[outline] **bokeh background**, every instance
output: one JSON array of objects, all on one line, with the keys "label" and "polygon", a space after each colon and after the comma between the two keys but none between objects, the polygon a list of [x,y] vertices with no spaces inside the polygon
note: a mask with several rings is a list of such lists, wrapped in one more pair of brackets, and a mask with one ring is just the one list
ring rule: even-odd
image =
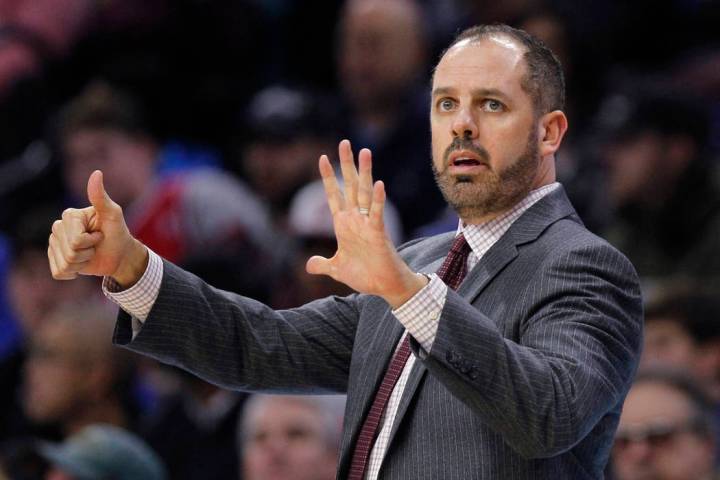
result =
[{"label": "bokeh background", "polygon": [[[558,175],[586,225],[626,253],[640,273],[647,308],[646,335],[641,371],[651,373],[631,396],[657,408],[656,414],[622,420],[608,478],[630,480],[666,470],[659,457],[687,463],[674,478],[710,478],[717,463],[715,429],[720,408],[720,2],[708,0],[573,1],[569,0],[322,0],[0,0],[0,443],[0,464],[10,478],[58,478],[58,466],[37,441],[68,442],[94,424],[112,424],[135,434],[173,479],[268,478],[331,478],[343,400],[328,407],[325,399],[255,397],[245,417],[246,393],[223,391],[188,375],[110,347],[114,309],[101,295],[98,278],[59,283],[51,279],[45,255],[51,223],[68,207],[85,207],[88,173],[102,168],[109,194],[124,208],[132,232],[157,252],[217,286],[256,298],[281,309],[327,295],[349,293],[344,286],[305,274],[304,263],[311,254],[331,255],[335,247],[331,221],[316,168],[320,153],[335,159],[338,140],[349,137],[355,148],[372,148],[375,178],[385,180],[388,192],[387,226],[394,243],[454,229],[458,218],[445,207],[430,170],[429,91],[433,65],[457,32],[478,23],[503,22],[524,29],[544,40],[560,58],[566,74],[570,128],[557,159]],[[693,428],[702,409],[710,429]]]}]

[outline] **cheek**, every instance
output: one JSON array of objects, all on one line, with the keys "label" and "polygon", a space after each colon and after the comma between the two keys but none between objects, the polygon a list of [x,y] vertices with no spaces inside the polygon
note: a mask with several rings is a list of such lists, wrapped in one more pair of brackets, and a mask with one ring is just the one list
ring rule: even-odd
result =
[{"label": "cheek", "polygon": [[433,162],[437,167],[441,167],[443,162],[443,156],[446,150],[453,141],[451,134],[447,132],[448,127],[439,121],[433,120],[431,123],[431,147]]},{"label": "cheek", "polygon": [[259,448],[256,446],[247,446],[243,458],[244,469],[246,473],[245,476],[248,478],[252,478],[249,473],[260,471],[268,462],[269,458],[270,458],[265,449]]},{"label": "cheek", "polygon": [[665,452],[655,457],[655,464],[658,466],[657,471],[666,473],[668,479],[675,480],[673,479],[705,478],[712,471],[713,459],[713,452],[709,444],[694,436],[688,436],[677,440],[670,450]]},{"label": "cheek", "polygon": [[316,468],[327,458],[327,450],[321,445],[311,442],[309,442],[302,445],[297,445],[296,448],[289,449],[289,456],[293,466],[294,466],[301,470],[308,470]]}]

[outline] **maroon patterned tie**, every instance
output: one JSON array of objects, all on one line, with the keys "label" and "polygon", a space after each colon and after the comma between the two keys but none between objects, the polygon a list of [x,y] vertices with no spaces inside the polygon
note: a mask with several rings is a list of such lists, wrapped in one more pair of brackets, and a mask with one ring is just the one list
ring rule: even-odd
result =
[{"label": "maroon patterned tie", "polygon": [[[354,449],[348,480],[363,480],[369,456],[378,433],[378,427],[389,398],[411,353],[407,334],[392,358],[386,371],[369,412],[363,424]],[[457,289],[467,273],[467,259],[471,249],[461,232],[455,239],[446,258],[437,272],[438,276],[453,290]]]}]

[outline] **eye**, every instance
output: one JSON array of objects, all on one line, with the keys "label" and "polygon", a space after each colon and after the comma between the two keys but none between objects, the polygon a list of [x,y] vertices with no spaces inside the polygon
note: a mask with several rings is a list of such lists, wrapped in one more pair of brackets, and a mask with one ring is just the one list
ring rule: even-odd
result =
[{"label": "eye", "polygon": [[505,107],[503,103],[497,100],[492,99],[488,99],[483,102],[483,110],[489,112],[499,112],[504,111]]},{"label": "eye", "polygon": [[451,111],[455,106],[455,101],[451,99],[447,98],[442,98],[444,99],[439,100],[437,104],[439,110],[444,112],[449,111]]}]

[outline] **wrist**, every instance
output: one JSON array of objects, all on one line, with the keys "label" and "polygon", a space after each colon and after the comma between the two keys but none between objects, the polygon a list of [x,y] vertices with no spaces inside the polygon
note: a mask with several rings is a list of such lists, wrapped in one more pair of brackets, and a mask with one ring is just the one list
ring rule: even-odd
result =
[{"label": "wrist", "polygon": [[115,272],[110,276],[124,289],[129,288],[136,284],[143,275],[147,267],[149,260],[149,254],[147,248],[140,242],[133,238],[126,254]]},{"label": "wrist", "polygon": [[403,283],[403,288],[395,294],[386,296],[385,299],[394,311],[407,302],[429,283],[429,278],[424,274],[408,271],[408,273],[405,277]]}]

